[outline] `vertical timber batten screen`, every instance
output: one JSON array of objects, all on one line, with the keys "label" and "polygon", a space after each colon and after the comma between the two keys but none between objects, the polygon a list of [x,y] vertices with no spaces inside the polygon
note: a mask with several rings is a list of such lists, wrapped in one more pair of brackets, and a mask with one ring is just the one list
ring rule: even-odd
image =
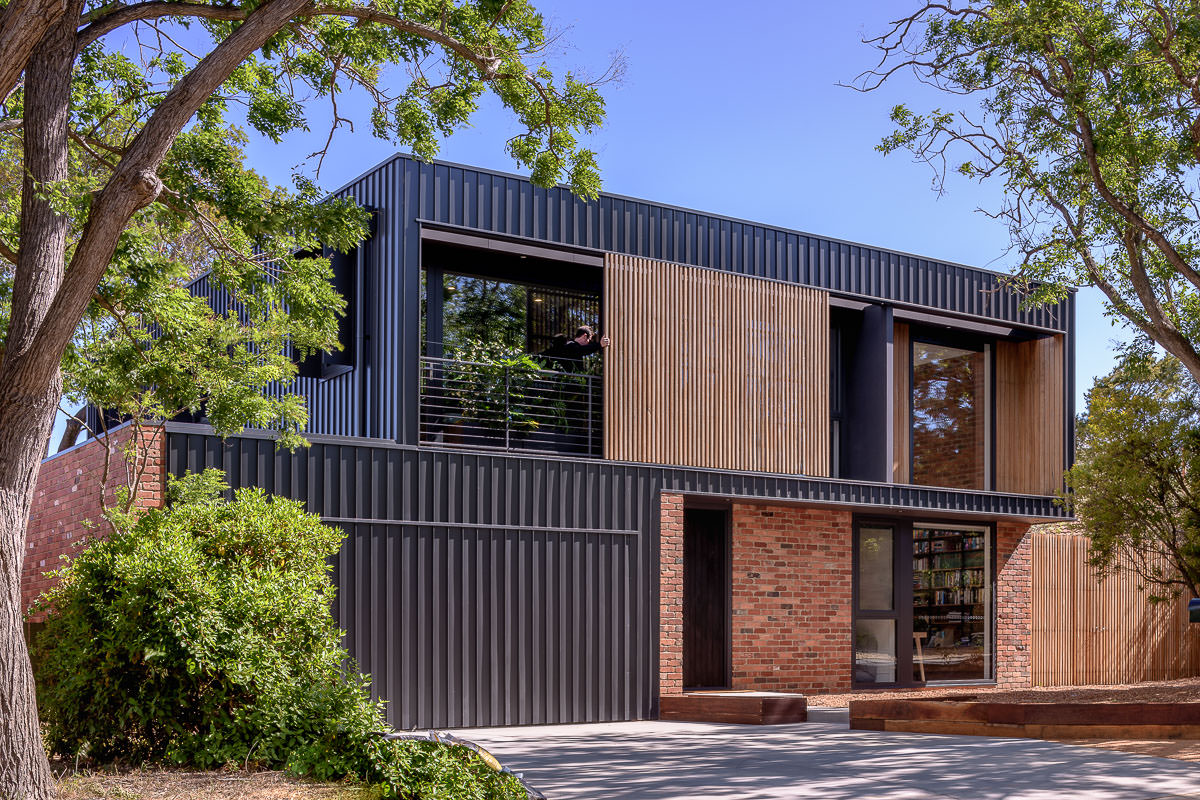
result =
[{"label": "vertical timber batten screen", "polygon": [[1061,334],[1023,342],[998,341],[996,347],[996,491],[1050,495],[1062,488],[1064,467],[1063,432],[1065,423],[1063,372],[1064,344]]},{"label": "vertical timber batten screen", "polygon": [[1124,567],[1100,581],[1087,563],[1089,540],[1085,535],[1037,532],[1032,535],[1032,681],[1034,686],[1057,686],[1133,683],[1143,681],[1168,680],[1200,675],[1200,626],[1188,626],[1187,597],[1155,604],[1149,601],[1134,570]]},{"label": "vertical timber batten screen", "polygon": [[605,354],[605,456],[610,459],[684,466],[820,476],[829,475],[829,311],[826,291],[636,257],[607,254],[605,266],[605,330],[614,342]]}]

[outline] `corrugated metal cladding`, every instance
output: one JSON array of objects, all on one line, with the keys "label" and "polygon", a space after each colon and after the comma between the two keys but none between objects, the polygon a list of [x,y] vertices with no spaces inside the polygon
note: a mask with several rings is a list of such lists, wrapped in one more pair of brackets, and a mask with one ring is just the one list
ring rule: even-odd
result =
[{"label": "corrugated metal cladding", "polygon": [[443,163],[425,163],[399,155],[345,186],[338,193],[376,211],[374,234],[367,247],[361,313],[370,322],[366,340],[359,343],[357,369],[331,380],[300,379],[295,389],[310,399],[311,433],[381,437],[415,445],[418,440],[417,396],[420,318],[421,222],[453,225],[485,232],[712,268],[991,319],[1066,331],[1072,298],[1052,308],[1021,310],[1016,296],[997,290],[997,275],[984,271],[624,197],[602,195],[596,202],[583,202],[564,187],[542,189],[519,177]]},{"label": "corrugated metal cladding", "polygon": [[215,466],[225,470],[232,486],[259,486],[275,494],[305,500],[308,509],[341,526],[348,536],[334,569],[339,598],[335,612],[354,658],[373,678],[376,695],[388,699],[389,722],[399,728],[480,726],[652,718],[657,697],[658,498],[661,491],[766,499],[811,500],[1007,516],[1062,516],[1049,499],[688,469],[428,450],[391,444],[316,437],[309,449],[278,453],[269,438],[235,437],[224,442],[191,426],[170,425],[167,466],[173,474]]}]

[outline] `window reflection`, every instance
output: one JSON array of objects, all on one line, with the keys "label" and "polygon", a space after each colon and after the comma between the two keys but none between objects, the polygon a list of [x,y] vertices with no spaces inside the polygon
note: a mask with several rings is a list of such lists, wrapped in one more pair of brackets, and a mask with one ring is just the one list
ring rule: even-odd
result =
[{"label": "window reflection", "polygon": [[973,489],[985,489],[986,409],[986,352],[913,341],[912,406],[912,482],[918,484]]},{"label": "window reflection", "polygon": [[896,648],[896,621],[891,619],[858,619],[855,629],[855,683],[893,683],[897,681]]},{"label": "window reflection", "polygon": [[983,679],[990,677],[991,653],[990,607],[992,586],[990,544],[987,532],[983,530],[918,526],[913,529],[913,613],[914,649],[913,680],[919,682],[933,681]]}]

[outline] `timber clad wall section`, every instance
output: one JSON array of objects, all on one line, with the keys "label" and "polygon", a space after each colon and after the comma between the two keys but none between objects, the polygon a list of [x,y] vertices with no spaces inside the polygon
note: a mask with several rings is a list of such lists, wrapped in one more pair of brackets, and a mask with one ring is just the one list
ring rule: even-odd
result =
[{"label": "timber clad wall section", "polygon": [[897,322],[894,326],[893,343],[893,431],[893,480],[897,483],[906,484],[910,482],[911,458],[910,452],[911,416],[911,354],[909,325]]},{"label": "timber clad wall section", "polygon": [[1063,336],[1053,336],[1022,342],[997,341],[996,348],[996,491],[1049,495],[1062,488],[1064,467],[1062,430],[1065,423],[1063,373]]},{"label": "timber clad wall section", "polygon": [[1099,581],[1087,562],[1089,541],[1084,535],[1036,531],[1032,536],[1033,592],[1032,669],[1034,686],[1117,684],[1200,676],[1200,626],[1189,626],[1186,597],[1158,604],[1150,604],[1135,573],[1127,567]]},{"label": "timber clad wall section", "polygon": [[686,466],[822,476],[829,475],[829,318],[827,293],[809,288],[651,260],[609,254],[605,263],[605,330],[614,340],[605,355],[605,455],[609,459]]}]

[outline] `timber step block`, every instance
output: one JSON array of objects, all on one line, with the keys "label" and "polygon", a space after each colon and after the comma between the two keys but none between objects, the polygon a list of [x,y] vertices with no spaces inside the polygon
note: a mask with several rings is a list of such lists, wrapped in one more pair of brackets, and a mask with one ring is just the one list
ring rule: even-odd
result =
[{"label": "timber step block", "polygon": [[807,721],[807,701],[804,695],[767,692],[706,691],[664,696],[660,697],[660,720],[747,724],[787,724]]},{"label": "timber step block", "polygon": [[966,701],[959,699],[922,699],[918,700],[880,700],[850,701],[850,729],[923,733],[1054,739],[1120,738],[1125,739],[1200,739],[1200,703],[1017,703]]}]

